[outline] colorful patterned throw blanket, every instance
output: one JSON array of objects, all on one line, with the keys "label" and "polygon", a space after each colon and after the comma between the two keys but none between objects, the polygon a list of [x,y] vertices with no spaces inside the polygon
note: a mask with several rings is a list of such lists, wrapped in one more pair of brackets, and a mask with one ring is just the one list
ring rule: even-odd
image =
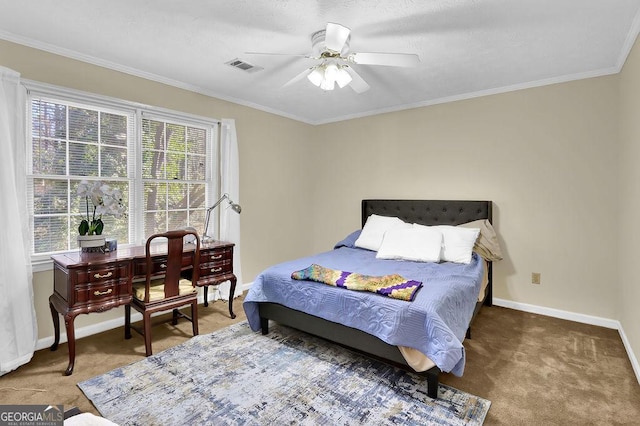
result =
[{"label": "colorful patterned throw blanket", "polygon": [[408,280],[397,274],[386,275],[382,276],[371,276],[350,272],[327,268],[313,263],[312,265],[304,269],[293,272],[291,278],[298,280],[309,280],[357,291],[367,291],[372,292],[396,299],[408,301],[412,301],[422,284],[420,281]]}]

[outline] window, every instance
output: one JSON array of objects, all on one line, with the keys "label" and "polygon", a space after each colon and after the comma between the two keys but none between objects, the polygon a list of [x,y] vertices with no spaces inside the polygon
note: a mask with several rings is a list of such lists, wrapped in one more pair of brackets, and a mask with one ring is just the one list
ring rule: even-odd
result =
[{"label": "window", "polygon": [[203,229],[206,192],[206,157],[207,135],[206,129],[151,119],[142,118],[142,175],[144,199],[144,229],[147,236],[159,231],[174,229],[188,225]]},{"label": "window", "polygon": [[117,239],[119,245],[144,242],[150,234],[188,226],[203,229],[207,202],[217,195],[215,166],[218,122],[175,112],[134,106],[124,101],[108,100],[91,95],[48,88],[46,92],[31,90],[29,96],[30,119],[28,143],[28,198],[32,223],[34,260],[48,260],[50,254],[77,248],[77,228],[87,207],[77,194],[77,186],[83,180],[100,180],[121,191],[129,214],[123,217],[103,216],[105,237]]}]

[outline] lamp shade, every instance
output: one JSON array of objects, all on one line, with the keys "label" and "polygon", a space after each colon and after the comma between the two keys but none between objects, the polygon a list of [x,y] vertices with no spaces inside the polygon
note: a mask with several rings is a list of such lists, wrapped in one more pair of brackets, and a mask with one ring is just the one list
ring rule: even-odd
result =
[{"label": "lamp shade", "polygon": [[314,69],[307,77],[310,82],[315,85],[319,87],[324,79],[324,70],[321,65],[314,68]]},{"label": "lamp shade", "polygon": [[325,78],[320,85],[320,87],[321,89],[326,91],[331,90],[333,90],[335,86],[335,81],[331,79],[327,79]]}]

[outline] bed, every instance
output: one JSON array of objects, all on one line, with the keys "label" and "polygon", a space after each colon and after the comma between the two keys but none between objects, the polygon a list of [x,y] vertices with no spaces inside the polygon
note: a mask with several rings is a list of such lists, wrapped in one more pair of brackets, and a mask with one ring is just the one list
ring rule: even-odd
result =
[{"label": "bed", "polygon": [[[424,376],[427,381],[427,394],[432,398],[437,398],[439,375],[443,371],[461,375],[464,369],[465,355],[462,341],[470,336],[470,324],[483,306],[492,305],[492,263],[474,251],[470,263],[463,265],[447,262],[435,263],[377,260],[374,252],[352,246],[361,231],[357,230],[336,244],[335,250],[269,267],[258,276],[245,298],[243,305],[252,330],[268,334],[270,321],[298,329]],[[461,225],[476,221],[492,220],[492,201],[420,200],[362,200],[361,208],[363,229],[370,215],[396,217],[405,222],[426,225]],[[314,263],[322,263],[338,269],[349,270],[358,267],[363,274],[397,272],[410,277],[416,275],[424,285],[417,291],[414,301],[393,300],[377,294],[343,289],[309,281],[296,281],[291,278],[292,272]],[[440,295],[447,300],[453,298],[448,290],[456,293],[453,303],[462,309],[457,314],[439,306]],[[422,356],[421,369],[416,368],[416,361],[409,358],[409,351]],[[425,268],[416,273],[410,268],[419,263]],[[292,301],[285,292],[294,296]],[[424,304],[428,312],[421,311]],[[337,306],[336,312],[329,310]]]}]

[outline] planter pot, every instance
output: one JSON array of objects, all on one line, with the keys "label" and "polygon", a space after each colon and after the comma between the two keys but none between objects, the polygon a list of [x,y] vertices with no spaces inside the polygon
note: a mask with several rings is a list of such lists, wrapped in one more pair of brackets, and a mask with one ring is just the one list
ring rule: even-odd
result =
[{"label": "planter pot", "polygon": [[79,247],[82,248],[103,247],[105,244],[105,237],[102,235],[79,235],[77,238]]}]

